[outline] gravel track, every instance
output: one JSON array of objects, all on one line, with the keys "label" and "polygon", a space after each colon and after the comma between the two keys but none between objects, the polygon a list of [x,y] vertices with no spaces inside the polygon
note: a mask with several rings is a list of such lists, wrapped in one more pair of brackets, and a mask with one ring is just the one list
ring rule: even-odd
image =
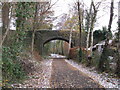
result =
[{"label": "gravel track", "polygon": [[52,72],[51,76],[50,83],[51,88],[103,88],[103,87],[94,81],[89,77],[84,74],[77,69],[75,68],[71,65],[64,61],[66,60],[63,59],[53,59],[52,66]]}]

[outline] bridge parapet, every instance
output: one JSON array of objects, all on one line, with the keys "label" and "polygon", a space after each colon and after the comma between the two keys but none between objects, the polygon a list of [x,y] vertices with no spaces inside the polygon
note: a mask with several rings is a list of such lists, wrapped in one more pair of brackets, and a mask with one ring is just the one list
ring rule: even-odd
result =
[{"label": "bridge parapet", "polygon": [[[42,54],[44,45],[45,44],[51,41],[52,40],[62,40],[68,42],[69,42],[69,40],[70,30],[37,30],[35,33],[35,45],[38,50],[39,48],[40,54]],[[72,47],[80,45],[79,44],[79,33],[77,31],[73,31],[72,36]],[[32,35],[32,31],[29,31],[29,34]]]}]

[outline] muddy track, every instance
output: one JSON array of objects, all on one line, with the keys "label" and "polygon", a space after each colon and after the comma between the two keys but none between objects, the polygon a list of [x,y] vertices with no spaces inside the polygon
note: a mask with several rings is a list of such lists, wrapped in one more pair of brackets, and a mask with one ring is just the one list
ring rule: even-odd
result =
[{"label": "muddy track", "polygon": [[75,68],[71,65],[64,61],[66,60],[62,59],[53,59],[52,68],[52,73],[50,83],[51,88],[102,88],[100,85],[95,82],[90,78],[81,72],[79,70]]}]

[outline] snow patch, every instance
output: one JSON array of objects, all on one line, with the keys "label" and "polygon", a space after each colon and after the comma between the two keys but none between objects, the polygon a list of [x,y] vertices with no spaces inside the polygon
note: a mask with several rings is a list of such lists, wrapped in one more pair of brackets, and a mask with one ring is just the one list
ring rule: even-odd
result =
[{"label": "snow patch", "polygon": [[54,58],[65,58],[67,57],[62,55],[56,54],[51,54],[51,56],[49,57]]},{"label": "snow patch", "polygon": [[95,81],[99,83],[101,85],[106,88],[119,88],[120,90],[120,87],[117,86],[120,84],[119,80],[120,82],[120,79],[113,78],[109,78],[107,73],[102,74],[98,74],[97,71],[94,70],[93,72],[93,69],[87,68],[89,67],[84,67],[83,65],[79,64],[78,64],[75,62],[71,60],[64,60],[71,65],[76,68],[90,77]]}]

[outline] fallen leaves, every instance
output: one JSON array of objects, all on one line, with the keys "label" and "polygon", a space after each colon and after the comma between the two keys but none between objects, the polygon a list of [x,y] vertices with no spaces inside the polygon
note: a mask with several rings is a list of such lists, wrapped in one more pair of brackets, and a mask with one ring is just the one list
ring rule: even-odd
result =
[{"label": "fallen leaves", "polygon": [[26,79],[23,83],[17,84],[12,84],[11,86],[14,88],[50,88],[49,81],[51,75],[52,65],[52,60],[51,59],[49,60],[44,60],[40,62],[42,63],[34,62],[33,63],[36,68],[36,70],[34,72],[30,73],[29,73],[28,77],[29,77],[27,81]]}]

